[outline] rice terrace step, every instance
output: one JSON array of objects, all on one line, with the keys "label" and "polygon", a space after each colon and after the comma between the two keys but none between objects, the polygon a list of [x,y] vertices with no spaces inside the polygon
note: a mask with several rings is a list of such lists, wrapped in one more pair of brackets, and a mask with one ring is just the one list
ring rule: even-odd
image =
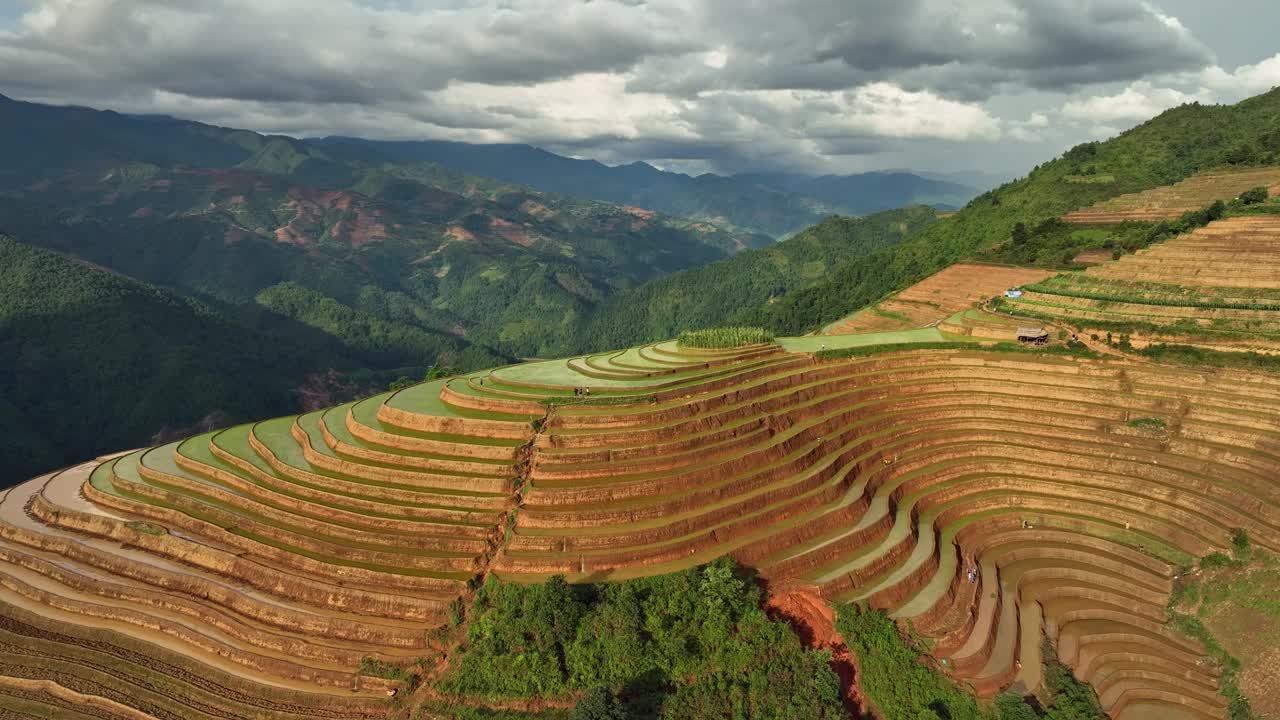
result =
[{"label": "rice terrace step", "polygon": [[[1042,680],[1038,650],[1042,631],[1053,637],[1113,714],[1167,701],[1204,718],[1224,715],[1213,673],[1193,660],[1202,648],[1163,626],[1163,610],[1178,565],[1229,545],[1233,529],[1245,528],[1257,547],[1280,551],[1280,455],[1257,441],[1260,427],[1280,427],[1280,380],[1233,372],[1201,372],[1114,360],[983,349],[911,350],[824,360],[774,345],[713,354],[666,343],[604,355],[502,368],[456,393],[459,377],[327,411],[263,422],[90,463],[12,489],[0,504],[0,577],[11,616],[41,601],[88,634],[110,627],[197,660],[216,654],[220,682],[269,675],[277,696],[343,691],[328,706],[357,716],[391,686],[352,674],[362,652],[391,662],[427,652],[427,636],[415,629],[445,622],[447,608],[478,572],[525,584],[563,573],[572,581],[615,580],[681,569],[729,553],[777,583],[810,587],[827,600],[870,602],[933,638],[954,675],[987,696],[1016,683],[1031,693]],[[1163,434],[1151,439],[1132,433],[1129,420],[1164,417]]]}]

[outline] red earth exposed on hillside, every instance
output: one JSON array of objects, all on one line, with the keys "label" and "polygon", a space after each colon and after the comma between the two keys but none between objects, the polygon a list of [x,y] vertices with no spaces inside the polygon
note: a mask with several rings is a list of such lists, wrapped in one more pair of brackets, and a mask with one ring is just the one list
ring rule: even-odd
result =
[{"label": "red earth exposed on hillside", "polygon": [[831,666],[840,680],[844,705],[853,718],[871,718],[858,683],[858,673],[856,659],[835,627],[835,612],[830,604],[809,591],[793,589],[768,595],[765,608],[770,617],[788,622],[800,637],[802,643],[809,648],[829,650],[832,655]]}]

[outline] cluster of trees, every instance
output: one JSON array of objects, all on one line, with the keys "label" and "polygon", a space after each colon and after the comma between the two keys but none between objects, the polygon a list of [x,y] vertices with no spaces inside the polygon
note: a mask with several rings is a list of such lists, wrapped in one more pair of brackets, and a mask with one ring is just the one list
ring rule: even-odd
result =
[{"label": "cluster of trees", "polygon": [[1238,196],[1237,200],[1243,205],[1251,205],[1266,202],[1269,198],[1269,192],[1267,187],[1263,186],[1259,186],[1246,191]]},{"label": "cluster of trees", "polygon": [[[557,576],[542,585],[525,587],[491,582],[478,593],[461,657],[440,684],[443,699],[578,698],[572,709],[526,713],[452,706],[444,716],[482,720],[637,720],[644,718],[718,719],[847,718],[828,653],[804,650],[788,625],[770,620],[760,609],[760,593],[751,578],[726,558],[680,573],[613,584],[570,586]],[[836,626],[858,660],[859,686],[877,717],[919,720],[1106,720],[1094,689],[1074,677],[1046,639],[1041,647],[1045,690],[1033,698],[1005,692],[993,702],[981,702],[928,661],[920,639],[904,631],[883,613],[857,605],[839,606]],[[439,700],[422,708],[428,718],[438,706]],[[1245,720],[1252,715],[1233,713],[1233,719]],[[1248,539],[1234,541],[1238,552]]]},{"label": "cluster of trees", "polygon": [[1044,694],[1049,699],[1043,703],[1033,698],[1024,698],[1012,693],[1004,693],[996,698],[996,720],[1105,720],[1109,717],[1102,708],[1095,692],[1091,686],[1076,679],[1069,668],[1059,662],[1051,644],[1046,638],[1041,648],[1044,667]]},{"label": "cluster of trees", "polygon": [[485,698],[580,696],[574,717],[581,720],[754,718],[760,720],[806,718],[816,720],[845,718],[838,682],[826,651],[805,650],[790,625],[770,619],[761,608],[761,594],[753,578],[727,558],[675,574],[608,584],[571,586],[558,576],[536,587],[490,582],[479,591],[469,614],[465,647],[440,685],[443,692]]}]

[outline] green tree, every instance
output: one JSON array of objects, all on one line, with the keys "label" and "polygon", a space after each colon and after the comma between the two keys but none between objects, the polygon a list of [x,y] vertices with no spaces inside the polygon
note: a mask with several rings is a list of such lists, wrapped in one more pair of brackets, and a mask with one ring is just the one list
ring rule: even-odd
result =
[{"label": "green tree", "polygon": [[1021,246],[1026,244],[1030,240],[1031,235],[1026,226],[1023,222],[1018,222],[1013,225],[1011,235],[1012,241],[1015,246]]},{"label": "green tree", "polygon": [[1239,195],[1239,200],[1242,204],[1246,205],[1262,203],[1267,201],[1269,197],[1268,189],[1264,186],[1259,186],[1251,189],[1244,192]]},{"label": "green tree", "polygon": [[570,720],[626,720],[630,717],[625,706],[607,687],[594,687],[583,695],[575,706]]},{"label": "green tree", "polygon": [[1027,704],[1023,697],[1011,692],[1006,692],[997,696],[995,704],[998,720],[1040,720],[1040,716],[1033,707]]},{"label": "green tree", "polygon": [[633,715],[681,720],[753,718],[763,720],[836,720],[844,717],[837,678],[824,651],[806,650],[790,625],[770,619],[761,608],[761,592],[751,576],[725,557],[707,565],[667,575],[602,585],[570,586],[557,577],[540,586],[517,586],[491,581],[481,589],[469,617],[468,644],[441,689],[486,697],[553,696],[586,689],[594,696],[589,707],[596,708],[603,696],[598,688],[623,689]]}]

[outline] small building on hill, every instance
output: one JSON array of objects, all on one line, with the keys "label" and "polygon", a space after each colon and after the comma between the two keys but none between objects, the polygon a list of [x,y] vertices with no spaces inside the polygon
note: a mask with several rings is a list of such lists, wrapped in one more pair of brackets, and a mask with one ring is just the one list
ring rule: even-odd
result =
[{"label": "small building on hill", "polygon": [[1049,334],[1044,328],[1036,327],[1021,327],[1017,329],[1017,340],[1021,343],[1040,345],[1045,345],[1048,341]]}]

